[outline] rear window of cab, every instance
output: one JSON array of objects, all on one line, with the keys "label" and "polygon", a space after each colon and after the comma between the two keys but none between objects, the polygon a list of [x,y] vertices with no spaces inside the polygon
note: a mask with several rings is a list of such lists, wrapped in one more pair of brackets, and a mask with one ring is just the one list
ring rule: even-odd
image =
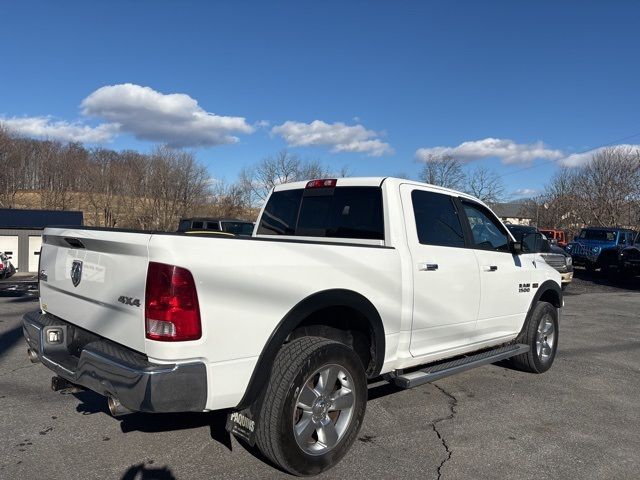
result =
[{"label": "rear window of cab", "polygon": [[384,228],[382,198],[382,190],[378,187],[333,187],[327,188],[299,189],[276,191],[270,197],[264,210],[257,233],[261,235],[281,235],[315,237],[364,239],[384,240]]}]

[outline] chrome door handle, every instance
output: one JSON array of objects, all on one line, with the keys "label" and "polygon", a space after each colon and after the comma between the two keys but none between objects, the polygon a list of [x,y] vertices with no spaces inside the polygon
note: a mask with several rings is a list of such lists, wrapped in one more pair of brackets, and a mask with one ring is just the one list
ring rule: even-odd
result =
[{"label": "chrome door handle", "polygon": [[438,264],[434,262],[423,262],[425,263],[421,263],[417,266],[419,267],[419,271],[434,271],[438,270]]},{"label": "chrome door handle", "polygon": [[494,265],[488,265],[490,266],[485,266],[484,265],[483,270],[489,272],[493,272],[498,270],[498,266]]}]

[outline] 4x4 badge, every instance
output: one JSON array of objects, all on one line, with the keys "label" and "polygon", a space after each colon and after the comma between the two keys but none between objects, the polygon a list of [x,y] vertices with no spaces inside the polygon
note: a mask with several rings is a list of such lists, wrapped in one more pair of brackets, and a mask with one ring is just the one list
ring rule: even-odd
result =
[{"label": "4x4 badge", "polygon": [[118,302],[123,303],[123,304],[132,306],[139,307],[141,306],[141,302],[140,299],[125,296],[121,296],[118,298]]},{"label": "4x4 badge", "polygon": [[80,284],[82,278],[82,274],[83,262],[78,260],[74,260],[72,264],[70,274],[73,285],[76,287]]}]

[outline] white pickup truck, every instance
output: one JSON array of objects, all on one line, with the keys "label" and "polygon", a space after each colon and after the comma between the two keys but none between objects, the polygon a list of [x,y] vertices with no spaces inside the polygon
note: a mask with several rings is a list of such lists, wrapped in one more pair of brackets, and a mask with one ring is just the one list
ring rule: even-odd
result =
[{"label": "white pickup truck", "polygon": [[23,325],[30,358],[54,370],[53,389],[79,385],[106,396],[112,413],[205,411],[229,409],[227,429],[251,444],[255,443],[268,458],[294,475],[316,474],[339,462],[356,438],[365,414],[368,379],[381,377],[406,389],[470,368],[507,359],[519,369],[540,374],[552,366],[557,346],[559,313],[563,303],[560,274],[526,249],[536,237],[517,243],[488,207],[466,194],[394,177],[314,180],[277,186],[264,206],[251,238],[124,231],[89,228],[50,228],[45,231],[40,259],[40,310],[24,316]]}]

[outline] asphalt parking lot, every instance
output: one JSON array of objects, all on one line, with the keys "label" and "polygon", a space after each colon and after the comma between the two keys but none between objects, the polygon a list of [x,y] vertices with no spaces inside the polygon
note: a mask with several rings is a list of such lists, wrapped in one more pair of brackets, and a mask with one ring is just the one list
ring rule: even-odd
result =
[{"label": "asphalt parking lot", "polygon": [[[567,292],[561,325],[559,350],[554,367],[544,375],[534,375],[490,365],[404,392],[381,382],[370,385],[368,409],[359,439],[342,463],[319,478],[391,478],[496,479],[564,478],[568,479],[639,478],[640,465],[640,283],[614,284],[604,276],[581,273]],[[116,420],[108,414],[105,399],[90,392],[63,394],[50,391],[51,371],[28,361],[20,324],[21,314],[37,308],[36,292],[26,284],[19,287],[5,283],[0,289],[0,479],[121,479],[287,478],[224,432],[225,414],[148,415],[136,413]]]}]

